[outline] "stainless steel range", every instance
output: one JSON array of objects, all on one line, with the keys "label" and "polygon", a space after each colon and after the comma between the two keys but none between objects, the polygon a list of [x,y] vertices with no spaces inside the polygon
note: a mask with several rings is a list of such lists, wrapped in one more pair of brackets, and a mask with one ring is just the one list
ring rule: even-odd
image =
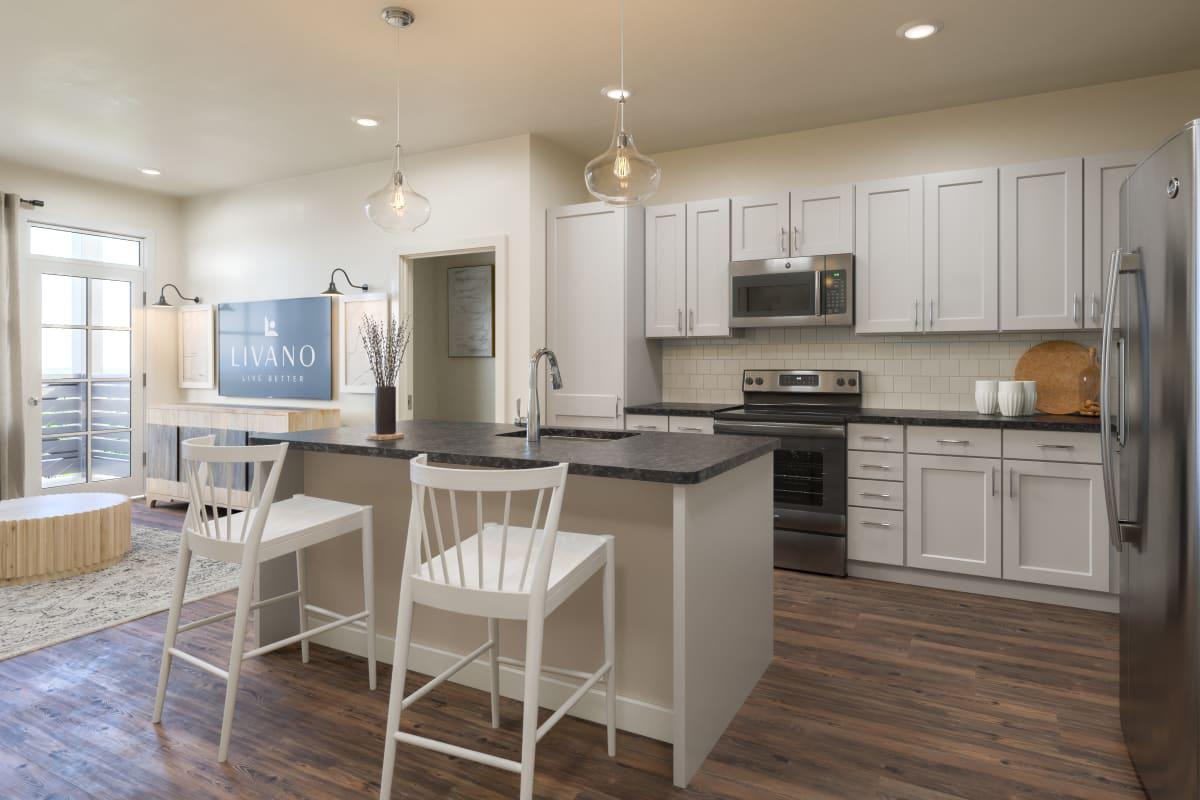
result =
[{"label": "stainless steel range", "polygon": [[783,442],[774,455],[775,566],[841,576],[846,574],[846,523],[847,505],[846,424],[848,412],[861,407],[861,372],[852,370],[746,370],[743,375],[744,407],[715,414],[714,433],[771,436]]}]

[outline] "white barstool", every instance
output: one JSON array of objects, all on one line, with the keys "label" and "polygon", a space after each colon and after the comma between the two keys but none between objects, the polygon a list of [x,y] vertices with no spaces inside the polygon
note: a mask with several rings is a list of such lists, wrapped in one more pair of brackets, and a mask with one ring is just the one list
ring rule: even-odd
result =
[{"label": "white barstool", "polygon": [[[389,799],[398,741],[520,774],[520,798],[532,800],[536,743],[601,680],[605,681],[608,753],[615,757],[615,554],[613,537],[558,531],[559,519],[569,464],[522,470],[463,470],[428,466],[426,454],[411,460],[412,501],[401,587],[380,796]],[[499,664],[524,668],[523,721],[521,761],[514,761],[398,730],[402,711],[485,653],[490,653],[492,727],[499,727]],[[409,696],[403,697],[414,603],[488,619],[489,640]],[[603,568],[603,624],[604,664],[593,673],[542,666],[544,619]],[[539,681],[542,670],[582,681],[574,693],[541,726],[537,726]],[[499,657],[499,619],[527,620],[526,661]],[[514,492],[537,493],[530,527],[509,526]],[[458,504],[459,494],[474,494],[475,527],[469,537],[462,537]],[[484,522],[484,494],[504,494],[502,523]],[[447,508],[453,541],[446,545],[442,524]]]},{"label": "white barstool", "polygon": [[[218,756],[219,763],[227,760],[238,682],[243,661],[301,641],[303,663],[309,662],[308,638],[348,623],[365,628],[370,688],[376,689],[372,507],[299,495],[280,502],[272,502],[288,444],[250,446],[213,446],[213,435],[184,440],[181,447],[181,462],[191,501],[182,532],[175,584],[166,628],[153,722],[160,723],[171,664],[175,657],[227,681],[227,686]],[[361,529],[365,610],[346,617],[306,603],[303,548]],[[216,560],[241,564],[236,609],[183,625],[179,624],[192,552]],[[298,598],[301,633],[245,652],[244,646],[246,627],[251,610],[293,598]],[[235,622],[229,664],[226,670],[175,647],[177,634],[234,616]],[[296,553],[298,590],[252,603],[259,563],[290,553]],[[253,475],[246,511],[234,511],[233,475],[236,465],[244,465]],[[309,611],[332,617],[333,621],[310,630],[306,624]]]}]

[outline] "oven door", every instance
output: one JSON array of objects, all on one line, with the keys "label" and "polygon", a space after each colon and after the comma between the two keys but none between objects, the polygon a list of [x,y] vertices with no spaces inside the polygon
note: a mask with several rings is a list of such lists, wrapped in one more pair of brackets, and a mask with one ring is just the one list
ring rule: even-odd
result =
[{"label": "oven door", "polygon": [[823,302],[823,258],[796,258],[754,262],[736,262],[731,265],[731,326],[736,327],[749,327],[815,325],[825,325]]},{"label": "oven door", "polygon": [[779,529],[840,535],[845,535],[847,498],[846,475],[846,434],[844,425],[745,421],[725,422],[718,420],[714,425],[714,432],[720,434],[761,435],[779,438],[782,446],[774,452],[774,482],[773,487],[775,527]]}]

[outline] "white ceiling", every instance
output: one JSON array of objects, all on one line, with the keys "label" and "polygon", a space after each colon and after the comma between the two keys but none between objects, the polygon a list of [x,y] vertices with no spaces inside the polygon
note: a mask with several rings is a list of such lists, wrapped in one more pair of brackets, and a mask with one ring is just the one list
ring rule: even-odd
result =
[{"label": "white ceiling", "polygon": [[[386,0],[146,0],[0,0],[0,157],[185,196],[387,157],[393,132],[394,32],[378,18]],[[627,80],[636,93],[629,105],[629,121],[643,150],[653,152],[1200,67],[1200,1],[1176,0],[630,0],[627,12]],[[405,0],[418,22],[401,34],[405,92],[402,135],[410,151],[430,150],[529,132],[544,136],[584,156],[604,149],[610,134],[612,106],[598,91],[616,79],[616,0]],[[926,42],[905,42],[894,34],[899,24],[917,18],[941,19],[945,30]],[[381,117],[383,126],[363,130],[350,121],[356,114]],[[160,168],[163,176],[149,179],[136,171],[143,166]]]}]

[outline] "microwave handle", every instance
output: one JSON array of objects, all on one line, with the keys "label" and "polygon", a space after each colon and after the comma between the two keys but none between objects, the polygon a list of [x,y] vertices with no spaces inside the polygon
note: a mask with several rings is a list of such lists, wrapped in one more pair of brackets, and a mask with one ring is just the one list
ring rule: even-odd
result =
[{"label": "microwave handle", "polygon": [[814,294],[816,302],[815,316],[825,316],[825,283],[823,279],[824,271],[816,271],[813,273],[815,282],[815,290]]}]

